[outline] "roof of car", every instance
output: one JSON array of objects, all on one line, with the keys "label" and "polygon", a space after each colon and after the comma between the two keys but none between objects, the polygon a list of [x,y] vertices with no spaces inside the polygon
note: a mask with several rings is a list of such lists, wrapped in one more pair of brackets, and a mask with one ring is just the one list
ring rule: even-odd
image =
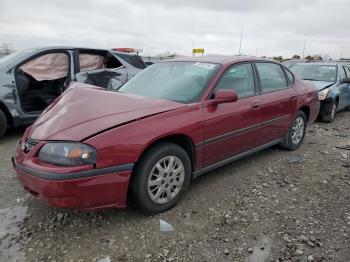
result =
[{"label": "roof of car", "polygon": [[341,64],[336,62],[318,61],[314,61],[312,62],[303,62],[297,63],[295,64],[302,65],[311,65],[309,66],[316,65],[332,66],[334,66]]},{"label": "roof of car", "polygon": [[79,49],[84,50],[101,51],[107,51],[112,52],[117,54],[130,55],[134,55],[132,54],[131,54],[114,50],[110,49],[98,48],[85,47],[73,46],[46,46],[48,47],[43,47],[33,48],[29,50],[33,50],[33,52],[43,51],[56,50],[70,50]]},{"label": "roof of car", "polygon": [[223,64],[239,62],[256,60],[271,61],[271,60],[254,57],[246,56],[234,56],[214,55],[212,56],[202,56],[186,57],[182,57],[171,59],[165,61],[179,61],[183,62],[192,61],[197,62],[212,63]]}]

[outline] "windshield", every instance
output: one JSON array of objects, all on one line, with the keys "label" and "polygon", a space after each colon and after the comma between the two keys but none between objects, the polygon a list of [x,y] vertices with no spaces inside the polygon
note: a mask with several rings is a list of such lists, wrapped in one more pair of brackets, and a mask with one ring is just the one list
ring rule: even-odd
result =
[{"label": "windshield", "polygon": [[309,64],[296,64],[290,68],[292,71],[302,79],[307,80],[318,81],[335,82],[337,73],[336,66],[331,65]]},{"label": "windshield", "polygon": [[215,72],[221,67],[217,64],[197,62],[165,62],[163,63],[159,63],[152,65],[137,75],[118,90],[121,92],[130,93],[152,98],[158,98],[176,101],[176,102],[187,103],[198,101]]}]

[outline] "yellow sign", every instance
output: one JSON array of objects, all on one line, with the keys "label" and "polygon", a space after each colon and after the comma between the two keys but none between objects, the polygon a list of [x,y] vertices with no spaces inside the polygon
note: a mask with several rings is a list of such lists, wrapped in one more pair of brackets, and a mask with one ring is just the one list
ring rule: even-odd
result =
[{"label": "yellow sign", "polygon": [[204,48],[194,48],[193,50],[193,54],[200,53],[198,54],[203,54],[204,52]]}]

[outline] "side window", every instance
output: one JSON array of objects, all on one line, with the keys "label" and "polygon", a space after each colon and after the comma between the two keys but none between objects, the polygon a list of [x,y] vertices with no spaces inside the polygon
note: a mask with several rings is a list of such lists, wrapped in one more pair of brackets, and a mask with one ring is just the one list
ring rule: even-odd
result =
[{"label": "side window", "polygon": [[263,63],[256,63],[256,66],[258,71],[261,84],[262,92],[268,92],[280,90],[288,87],[286,78],[284,73],[281,67],[277,64],[265,62]]},{"label": "side window", "polygon": [[294,84],[294,77],[293,75],[288,69],[284,68],[285,73],[286,73],[288,85],[289,86],[293,84]]},{"label": "side window", "polygon": [[80,72],[103,69],[110,69],[117,68],[121,66],[122,66],[121,62],[116,58],[114,56],[104,52],[94,53],[85,52],[84,50],[80,51],[79,52],[79,61],[80,69],[79,67]]},{"label": "side window", "polygon": [[339,73],[339,79],[341,82],[342,79],[346,78],[345,68],[341,66],[342,67],[339,67],[340,72]]},{"label": "side window", "polygon": [[249,62],[245,64],[234,65],[227,69],[223,74],[216,86],[215,91],[222,89],[230,89],[236,91],[239,98],[250,96],[255,94],[255,89],[254,76],[252,66]]}]

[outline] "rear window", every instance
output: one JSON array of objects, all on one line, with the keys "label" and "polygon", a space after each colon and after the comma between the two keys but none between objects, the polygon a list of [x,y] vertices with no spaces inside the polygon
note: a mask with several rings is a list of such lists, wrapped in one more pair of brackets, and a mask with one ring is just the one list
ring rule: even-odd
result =
[{"label": "rear window", "polygon": [[136,55],[123,54],[119,53],[113,53],[124,60],[128,63],[137,68],[142,69],[146,68],[147,67],[140,56]]}]

